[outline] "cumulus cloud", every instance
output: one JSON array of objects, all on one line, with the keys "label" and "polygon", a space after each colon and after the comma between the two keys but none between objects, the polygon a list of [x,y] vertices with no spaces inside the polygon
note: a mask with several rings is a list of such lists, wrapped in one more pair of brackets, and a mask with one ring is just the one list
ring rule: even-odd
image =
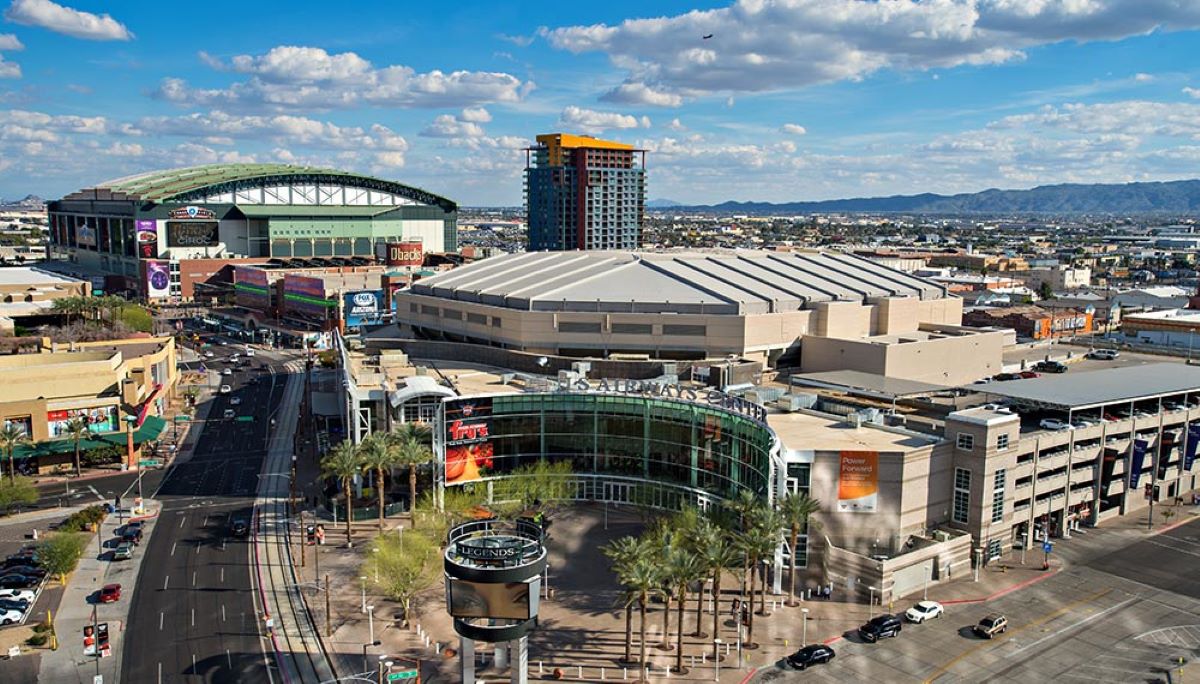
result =
[{"label": "cumulus cloud", "polygon": [[601,96],[601,101],[623,104],[665,107],[678,107],[682,105],[684,99],[679,95],[654,89],[642,83],[624,83]]},{"label": "cumulus cloud", "polygon": [[688,129],[684,126],[681,121],[678,117],[673,119],[668,123],[666,127],[670,130],[675,131],[684,131]]},{"label": "cumulus cloud", "polygon": [[155,135],[198,138],[220,145],[228,144],[234,140],[256,140],[264,138],[283,144],[290,144],[321,149],[344,150],[372,150],[402,152],[409,148],[406,139],[383,125],[375,124],[366,128],[354,126],[339,126],[332,123],[293,115],[247,116],[217,111],[177,116],[145,117],[137,122],[136,130]]},{"label": "cumulus cloud", "polygon": [[464,108],[459,116],[460,120],[476,123],[486,123],[491,121],[492,117],[488,110],[481,106]]},{"label": "cumulus cloud", "polygon": [[791,135],[802,136],[806,134],[807,132],[806,128],[800,125],[792,123],[785,123],[780,128],[780,132]]},{"label": "cumulus cloud", "polygon": [[437,116],[432,123],[420,132],[420,136],[429,137],[447,138],[470,137],[481,137],[485,134],[483,128],[476,123],[457,119],[452,115],[447,114]]},{"label": "cumulus cloud", "polygon": [[604,112],[577,107],[572,105],[565,108],[561,113],[559,123],[564,126],[576,128],[588,132],[599,132],[610,129],[625,129],[648,128],[650,124],[650,118],[644,116],[640,119],[634,116],[612,112]]},{"label": "cumulus cloud", "polygon": [[[22,73],[19,64],[6,61],[3,54],[0,54],[0,79],[7,78],[17,79],[21,77]],[[24,49],[24,46],[16,36],[11,34],[0,34],[0,51],[19,51]]]},{"label": "cumulus cloud", "polygon": [[63,6],[47,0],[14,0],[4,14],[4,18],[11,23],[44,28],[54,32],[81,39],[101,41],[130,41],[135,36],[122,24],[107,14],[98,15]]},{"label": "cumulus cloud", "polygon": [[[1042,0],[894,0],[886,3],[860,0],[740,0],[727,7],[649,19],[628,19],[616,25],[599,24],[570,26],[539,31],[553,47],[575,53],[602,52],[627,73],[626,84],[609,94],[649,92],[685,97],[716,93],[771,91],[844,80],[857,80],[883,69],[909,70],[996,64],[1021,59],[1026,48],[1066,41],[1112,40],[1157,30],[1184,30],[1200,27],[1200,3],[1165,0],[1074,0],[1065,3]],[[700,38],[713,33],[711,41]]]},{"label": "cumulus cloud", "polygon": [[1191,87],[1184,87],[1182,90],[1183,93],[1194,99],[1200,99],[1200,89]]},{"label": "cumulus cloud", "polygon": [[534,86],[504,72],[463,71],[444,72],[439,70],[420,73],[407,66],[396,65],[379,68],[352,52],[331,54],[320,48],[297,46],[278,46],[261,55],[237,55],[226,63],[207,54],[201,59],[218,70],[247,75],[249,79],[221,88],[195,88],[178,78],[164,79],[155,95],[161,99],[178,104],[235,109],[292,109],[298,107],[333,109],[365,106],[419,108],[424,107],[469,107],[487,103],[520,101]]}]

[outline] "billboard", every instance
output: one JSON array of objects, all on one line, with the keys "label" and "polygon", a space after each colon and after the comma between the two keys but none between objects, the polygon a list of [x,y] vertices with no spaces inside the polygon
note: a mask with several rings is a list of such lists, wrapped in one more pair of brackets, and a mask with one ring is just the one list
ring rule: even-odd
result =
[{"label": "billboard", "polygon": [[153,260],[155,261],[144,261],[146,290],[146,297],[151,298],[163,298],[170,295],[170,285],[169,262]]},{"label": "billboard", "polygon": [[63,437],[66,433],[67,427],[73,420],[82,419],[86,424],[90,432],[95,433],[113,432],[119,430],[119,422],[117,412],[117,407],[113,406],[102,407],[47,411],[48,432],[51,438]]},{"label": "billboard", "polygon": [[219,245],[218,232],[218,223],[214,221],[209,222],[197,221],[167,221],[166,226],[168,247],[212,247]]},{"label": "billboard", "polygon": [[344,295],[343,307],[343,315],[346,326],[352,328],[357,328],[363,325],[377,324],[382,322],[384,316],[388,311],[387,301],[383,290],[368,290],[348,293]]},{"label": "billboard", "polygon": [[176,208],[169,211],[168,216],[171,219],[194,220],[212,220],[216,218],[216,213],[212,210],[207,208],[192,206],[186,206],[188,207]]},{"label": "billboard", "polygon": [[421,266],[423,262],[423,243],[419,241],[406,241],[402,242],[386,243],[386,266]]},{"label": "billboard", "polygon": [[1148,446],[1147,440],[1137,439],[1134,442],[1130,475],[1130,489],[1135,489],[1138,485],[1139,480],[1143,470],[1143,464]]},{"label": "billboard", "polygon": [[85,224],[81,224],[76,227],[76,241],[79,246],[97,247],[97,234],[96,229]]},{"label": "billboard", "polygon": [[337,302],[326,299],[324,283],[323,279],[289,274],[284,276],[284,308],[286,312],[325,320],[328,309],[336,308]]},{"label": "billboard", "polygon": [[158,243],[157,226],[155,220],[136,220],[137,256],[142,259],[153,259],[158,257]]},{"label": "billboard", "polygon": [[1198,444],[1200,446],[1200,424],[1193,424],[1188,427],[1186,441],[1183,465],[1183,470],[1187,471],[1191,471],[1196,456]]},{"label": "billboard", "polygon": [[536,598],[531,605],[531,588],[534,584],[525,582],[485,583],[447,578],[447,599],[451,616],[457,618],[483,618],[525,620],[531,619],[536,613]]},{"label": "billboard", "polygon": [[485,476],[488,469],[493,467],[491,436],[492,401],[490,397],[472,399],[455,399],[445,403],[445,429],[444,442],[446,450],[445,475],[447,484],[455,484],[477,480]]},{"label": "billboard", "polygon": [[239,306],[261,310],[268,310],[271,305],[270,286],[267,272],[260,268],[245,266],[234,266],[235,303]]},{"label": "billboard", "polygon": [[874,513],[877,509],[879,487],[878,452],[870,451],[840,451],[839,456],[839,474],[837,512],[855,512]]}]

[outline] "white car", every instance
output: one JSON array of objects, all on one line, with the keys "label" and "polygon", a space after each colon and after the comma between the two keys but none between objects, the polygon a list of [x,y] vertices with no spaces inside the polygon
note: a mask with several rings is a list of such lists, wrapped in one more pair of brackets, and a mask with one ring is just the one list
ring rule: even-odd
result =
[{"label": "white car", "polygon": [[9,625],[18,623],[23,618],[24,613],[18,610],[12,609],[1,611],[0,614],[0,625]]},{"label": "white car", "polygon": [[232,374],[232,369],[230,368],[225,368],[222,372],[223,377],[224,376],[231,376]]},{"label": "white car", "polygon": [[944,613],[944,608],[940,603],[933,601],[921,601],[905,612],[905,616],[908,621],[919,624],[927,620],[941,617]]},{"label": "white car", "polygon": [[245,355],[252,358],[256,356],[255,350],[248,347],[245,351]]},{"label": "white car", "polygon": [[235,406],[240,405],[241,403],[241,398],[236,396],[233,396],[229,401],[230,405]]},{"label": "white car", "polygon": [[26,600],[32,602],[37,594],[34,590],[26,589],[0,589],[0,600],[17,600],[15,601]]},{"label": "white car", "polygon": [[1008,406],[1000,404],[994,403],[986,404],[981,408],[999,413],[1009,414],[1013,413],[1012,409]]},{"label": "white car", "polygon": [[1065,421],[1058,419],[1047,418],[1040,421],[1039,426],[1044,429],[1051,430],[1062,430],[1071,428],[1071,425]]},{"label": "white car", "polygon": [[214,358],[215,354],[210,350],[205,352],[204,353],[205,358],[211,359]]},{"label": "white car", "polygon": [[231,420],[236,418],[236,414],[234,410],[230,409],[225,409],[223,413],[223,419],[227,420]]},{"label": "white car", "polygon": [[222,394],[227,394],[231,392],[232,388],[228,385],[221,385],[218,391]]}]

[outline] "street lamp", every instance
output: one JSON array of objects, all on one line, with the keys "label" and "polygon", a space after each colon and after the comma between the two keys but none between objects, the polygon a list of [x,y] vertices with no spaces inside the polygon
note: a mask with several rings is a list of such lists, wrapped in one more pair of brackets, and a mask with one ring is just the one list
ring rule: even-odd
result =
[{"label": "street lamp", "polygon": [[808,616],[810,609],[806,608],[802,608],[802,619],[803,623],[802,630],[802,647],[807,645],[807,626]]},{"label": "street lamp", "polygon": [[873,618],[874,594],[877,589],[873,586],[869,586],[869,620]]},{"label": "street lamp", "polygon": [[373,614],[374,606],[372,605],[367,606],[369,621],[369,640],[374,642],[373,621]]},{"label": "street lamp", "polygon": [[714,653],[715,674],[714,681],[720,681],[720,645],[724,642],[718,637],[713,640],[715,646]]},{"label": "street lamp", "polygon": [[932,568],[932,563],[928,561],[925,565],[923,597],[923,600],[927,600],[927,594],[929,581],[931,576]]},{"label": "street lamp", "polygon": [[365,576],[360,576],[362,595],[362,600],[361,604],[363,613],[367,613],[367,605],[365,595],[365,589],[367,577]]},{"label": "street lamp", "polygon": [[381,645],[381,641],[377,640],[373,640],[369,643],[364,643],[362,647],[363,651],[363,670],[367,671],[369,665],[367,657],[367,649],[371,647],[376,647]]}]

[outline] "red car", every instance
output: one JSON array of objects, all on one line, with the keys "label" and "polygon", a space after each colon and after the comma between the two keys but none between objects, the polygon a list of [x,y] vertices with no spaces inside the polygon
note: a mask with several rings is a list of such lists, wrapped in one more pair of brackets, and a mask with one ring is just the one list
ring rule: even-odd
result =
[{"label": "red car", "polygon": [[109,603],[118,601],[121,596],[121,584],[107,584],[100,590],[99,599],[100,603]]},{"label": "red car", "polygon": [[1040,374],[1036,372],[1032,371],[1022,371],[1018,373],[1019,377],[1023,379],[1028,379],[1039,378]]}]

